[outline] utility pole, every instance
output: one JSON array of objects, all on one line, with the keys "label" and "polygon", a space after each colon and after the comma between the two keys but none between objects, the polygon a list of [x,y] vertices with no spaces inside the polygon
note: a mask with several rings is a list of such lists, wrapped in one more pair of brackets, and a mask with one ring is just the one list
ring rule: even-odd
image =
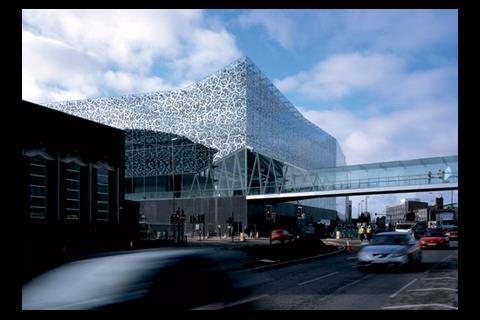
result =
[{"label": "utility pole", "polygon": [[[173,142],[179,138],[175,137],[171,139],[171,153],[172,173],[172,212],[174,215],[176,214],[175,209],[175,186],[174,167],[174,153],[173,146],[174,148]],[[177,235],[175,235],[177,227],[176,222],[174,225],[174,232],[175,242],[178,242],[177,237],[178,239]]]},{"label": "utility pole", "polygon": [[234,241],[234,213],[232,210],[231,221],[232,222],[231,229],[231,234],[232,244]]}]

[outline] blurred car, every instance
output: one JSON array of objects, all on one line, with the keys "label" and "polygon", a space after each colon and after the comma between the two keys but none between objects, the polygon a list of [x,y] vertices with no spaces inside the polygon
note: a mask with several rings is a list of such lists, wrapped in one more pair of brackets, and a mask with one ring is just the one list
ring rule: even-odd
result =
[{"label": "blurred car", "polygon": [[161,310],[170,309],[181,310],[214,306],[218,308],[227,308],[232,302],[243,298],[249,291],[249,287],[242,284],[238,278],[236,283],[219,265],[215,257],[217,253],[212,250],[198,249],[151,249],[103,256],[71,262],[40,275],[24,285],[22,289],[22,310],[83,310],[87,309],[102,310]]},{"label": "blurred car", "polygon": [[420,241],[420,246],[422,249],[431,248],[448,248],[449,246],[449,239],[445,234],[445,232],[441,229],[436,228],[434,229],[427,229],[427,230],[424,235],[419,241]]},{"label": "blurred car", "polygon": [[369,243],[361,248],[357,255],[358,261],[357,265],[360,270],[367,268],[365,267],[380,266],[402,266],[408,264],[417,264],[421,263],[422,255],[418,242],[411,233],[395,232],[383,232],[373,236]]},{"label": "blurred car", "polygon": [[412,232],[412,228],[413,224],[409,223],[397,223],[395,227],[395,231],[398,232]]},{"label": "blurred car", "polygon": [[284,242],[288,240],[292,240],[293,239],[293,235],[287,230],[283,229],[275,229],[277,230],[272,230],[271,235],[271,240],[273,241],[277,241]]},{"label": "blurred car", "polygon": [[422,222],[417,222],[412,226],[412,230],[415,238],[418,240],[424,235],[428,227],[428,225],[426,221],[420,221]]},{"label": "blurred car", "polygon": [[458,241],[458,227],[456,227],[454,228],[448,229],[445,233],[445,237],[446,235],[449,239],[449,241]]}]

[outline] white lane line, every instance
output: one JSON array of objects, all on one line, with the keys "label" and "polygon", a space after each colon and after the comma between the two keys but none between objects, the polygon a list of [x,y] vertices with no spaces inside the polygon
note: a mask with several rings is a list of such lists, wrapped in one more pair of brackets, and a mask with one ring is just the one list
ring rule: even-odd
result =
[{"label": "white lane line", "polygon": [[419,280],[458,280],[457,278],[453,277],[437,277],[435,278],[423,278]]},{"label": "white lane line", "polygon": [[297,284],[301,286],[306,284],[309,283],[325,278],[339,273],[340,272],[332,272],[334,273],[327,274],[310,280],[299,283]]},{"label": "white lane line", "polygon": [[440,290],[453,291],[458,292],[458,290],[453,288],[423,288],[419,289],[412,289],[407,291],[433,291]]},{"label": "white lane line", "polygon": [[340,249],[332,252],[327,253],[309,257],[301,258],[299,259],[286,261],[273,264],[272,265],[260,266],[248,269],[242,270],[243,271],[259,270],[269,268],[276,266],[298,262],[312,260],[319,257],[328,256],[336,254],[344,250],[345,249],[344,247]]},{"label": "white lane line", "polygon": [[216,310],[228,308],[238,305],[250,302],[264,298],[270,296],[269,294],[262,294],[264,295],[256,296],[237,301],[228,304],[220,303],[215,303],[202,306],[192,309],[193,310]]},{"label": "white lane line", "polygon": [[407,305],[391,306],[381,307],[381,309],[403,309],[407,308],[408,309],[418,307],[440,307],[450,309],[459,310],[457,309],[459,308],[448,305],[442,304],[417,304],[413,305]]},{"label": "white lane line", "polygon": [[344,289],[359,282],[369,276],[370,275],[367,275],[357,280],[352,282],[337,289],[336,291],[339,291]]},{"label": "white lane line", "polygon": [[418,280],[419,279],[415,278],[396,292],[394,294],[390,295],[390,298],[394,298],[395,297],[409,286]]},{"label": "white lane line", "polygon": [[268,294],[263,294],[263,295],[251,297],[252,298],[248,298],[234,302],[230,303],[225,305],[225,308],[227,308],[242,304],[250,302],[271,296]]},{"label": "white lane line", "polygon": [[344,289],[361,281],[362,280],[363,280],[370,276],[371,275],[366,275],[361,278],[357,280],[347,284],[342,287],[338,288],[332,293],[325,296],[320,299],[319,301],[322,301],[328,299],[328,298],[333,296],[337,294],[340,290]]}]

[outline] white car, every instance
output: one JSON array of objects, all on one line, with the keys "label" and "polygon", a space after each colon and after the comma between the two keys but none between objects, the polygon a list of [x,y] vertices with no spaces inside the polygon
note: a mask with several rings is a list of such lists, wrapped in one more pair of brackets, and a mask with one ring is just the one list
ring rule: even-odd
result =
[{"label": "white car", "polygon": [[418,242],[411,233],[389,232],[385,232],[374,235],[368,244],[362,247],[358,253],[358,266],[361,270],[371,266],[402,266],[408,264],[417,264],[421,263],[422,257],[422,253]]},{"label": "white car", "polygon": [[398,232],[413,232],[412,229],[413,225],[408,223],[398,223],[395,228],[395,231]]}]

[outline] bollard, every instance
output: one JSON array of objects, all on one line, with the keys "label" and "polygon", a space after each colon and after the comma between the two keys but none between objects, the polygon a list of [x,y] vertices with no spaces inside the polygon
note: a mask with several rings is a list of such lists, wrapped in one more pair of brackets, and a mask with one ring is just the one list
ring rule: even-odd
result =
[{"label": "bollard", "polygon": [[349,240],[347,240],[346,245],[346,251],[348,252],[352,251],[352,247],[351,246]]}]

